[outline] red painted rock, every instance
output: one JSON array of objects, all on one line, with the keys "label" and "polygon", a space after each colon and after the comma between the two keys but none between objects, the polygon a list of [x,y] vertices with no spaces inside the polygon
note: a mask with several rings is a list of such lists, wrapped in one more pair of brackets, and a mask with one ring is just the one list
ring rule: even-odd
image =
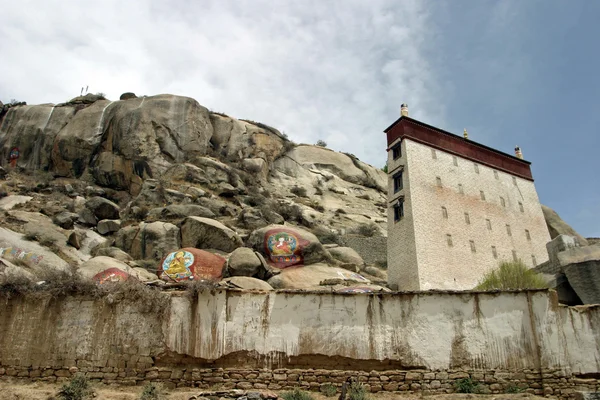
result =
[{"label": "red painted rock", "polygon": [[199,280],[206,280],[218,282],[222,277],[226,261],[223,257],[216,255],[206,251],[193,248],[183,248],[176,251],[169,253],[162,261],[158,269],[158,276],[162,279],[168,282],[177,282]]},{"label": "red painted rock", "polygon": [[92,279],[98,283],[98,284],[113,283],[126,281],[130,276],[127,272],[117,268],[109,268],[95,275]]}]

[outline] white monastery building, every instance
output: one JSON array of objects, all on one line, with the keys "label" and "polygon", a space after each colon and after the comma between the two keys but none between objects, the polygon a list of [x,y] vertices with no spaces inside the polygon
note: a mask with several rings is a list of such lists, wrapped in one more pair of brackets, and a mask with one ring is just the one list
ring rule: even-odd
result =
[{"label": "white monastery building", "polygon": [[466,290],[474,288],[485,272],[498,266],[500,261],[522,260],[526,265],[533,267],[548,260],[546,245],[550,238],[531,173],[530,162],[523,160],[520,148],[516,148],[513,156],[469,140],[466,129],[462,137],[431,126],[409,117],[406,105],[402,105],[401,117],[386,129],[388,149],[388,282],[391,288],[402,290],[418,290],[441,289]]}]

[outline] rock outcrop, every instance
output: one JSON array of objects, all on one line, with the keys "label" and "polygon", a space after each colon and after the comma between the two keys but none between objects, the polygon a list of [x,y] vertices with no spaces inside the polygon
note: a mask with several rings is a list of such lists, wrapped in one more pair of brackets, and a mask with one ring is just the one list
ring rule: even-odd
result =
[{"label": "rock outcrop", "polygon": [[588,245],[587,240],[582,236],[577,233],[574,229],[561,219],[559,215],[555,211],[549,207],[542,205],[542,209],[544,216],[551,238],[553,239],[562,234],[570,236],[575,237],[580,247]]}]

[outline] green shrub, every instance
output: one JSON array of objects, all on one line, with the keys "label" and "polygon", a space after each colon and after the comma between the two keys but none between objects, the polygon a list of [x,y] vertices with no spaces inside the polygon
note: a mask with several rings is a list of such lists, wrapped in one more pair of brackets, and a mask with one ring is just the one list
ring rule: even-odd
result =
[{"label": "green shrub", "polygon": [[475,289],[480,290],[505,290],[528,289],[537,289],[548,288],[548,285],[542,277],[534,271],[528,268],[521,260],[513,262],[509,262],[505,261],[500,263],[499,267],[485,274],[478,284]]},{"label": "green shrub", "polygon": [[348,391],[348,396],[349,400],[367,400],[369,399],[369,395],[367,390],[365,386],[362,384],[358,382],[354,382],[350,384]]},{"label": "green shrub", "polygon": [[298,388],[295,388],[291,391],[285,392],[281,394],[281,397],[285,400],[314,400],[314,399],[311,394]]},{"label": "green shrub", "polygon": [[326,384],[321,387],[321,392],[327,397],[331,397],[335,396],[337,392],[337,388],[334,385],[330,384]]},{"label": "green shrub", "polygon": [[317,146],[322,147],[327,147],[327,143],[326,142],[322,140],[318,140],[316,143]]},{"label": "green shrub", "polygon": [[92,396],[92,391],[89,385],[88,379],[82,374],[78,374],[71,379],[69,383],[63,385],[58,394],[58,399],[69,400],[82,400],[88,398]]},{"label": "green shrub", "polygon": [[153,383],[147,383],[144,387],[139,400],[159,400],[163,398],[162,393],[161,387]]},{"label": "green shrub", "polygon": [[523,391],[523,389],[518,386],[514,384],[508,384],[505,389],[505,393],[510,393],[514,394],[515,393],[519,393]]},{"label": "green shrub", "polygon": [[453,385],[454,389],[457,393],[477,393],[480,391],[479,384],[475,381],[470,378],[464,378],[455,381]]},{"label": "green shrub", "polygon": [[388,163],[386,162],[384,166],[384,167],[381,168],[382,171],[386,173],[388,173]]},{"label": "green shrub", "polygon": [[323,227],[318,227],[312,232],[319,240],[323,244],[335,244],[342,245],[340,236],[336,232]]}]

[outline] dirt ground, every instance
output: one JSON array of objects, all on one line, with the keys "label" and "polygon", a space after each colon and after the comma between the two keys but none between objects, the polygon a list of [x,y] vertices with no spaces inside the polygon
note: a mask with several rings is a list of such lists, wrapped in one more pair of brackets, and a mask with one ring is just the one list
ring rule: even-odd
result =
[{"label": "dirt ground", "polygon": [[[28,382],[17,380],[0,380],[0,400],[54,400],[62,384],[51,384],[43,382]],[[528,394],[508,394],[490,395],[456,394],[425,396],[382,392],[369,395],[372,400],[408,400],[417,399],[438,400],[466,400],[470,399],[493,400],[540,400],[544,398]],[[144,387],[138,386],[133,387],[105,385],[100,383],[93,383],[94,399],[101,400],[138,400]],[[199,394],[202,390],[191,388],[182,388],[165,391],[164,400],[188,400],[191,396]],[[320,393],[311,393],[316,400],[337,400],[337,395],[333,397],[327,397]]]}]

